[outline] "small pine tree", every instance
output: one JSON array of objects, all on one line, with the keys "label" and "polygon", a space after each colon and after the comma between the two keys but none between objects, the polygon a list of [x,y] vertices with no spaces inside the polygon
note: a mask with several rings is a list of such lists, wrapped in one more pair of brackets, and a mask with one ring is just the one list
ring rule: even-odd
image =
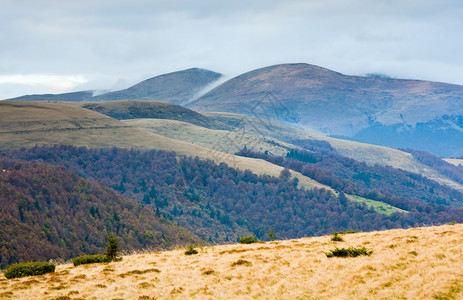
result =
[{"label": "small pine tree", "polygon": [[197,254],[198,252],[194,247],[192,244],[188,245],[186,248],[185,255],[188,255]]},{"label": "small pine tree", "polygon": [[118,240],[115,235],[111,233],[108,238],[108,240],[107,249],[105,254],[112,260],[115,260],[118,254],[119,241]]},{"label": "small pine tree", "polygon": [[273,229],[268,233],[269,238],[270,236],[271,241],[275,241],[275,233]]}]

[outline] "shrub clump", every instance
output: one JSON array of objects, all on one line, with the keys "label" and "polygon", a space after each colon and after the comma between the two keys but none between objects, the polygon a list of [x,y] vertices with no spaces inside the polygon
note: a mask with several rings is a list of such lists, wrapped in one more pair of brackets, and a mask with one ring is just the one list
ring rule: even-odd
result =
[{"label": "shrub clump", "polygon": [[97,255],[85,255],[76,257],[72,259],[74,266],[78,266],[84,264],[98,263],[102,263],[111,262],[112,260],[109,256],[100,254],[95,254]]},{"label": "shrub clump", "polygon": [[362,255],[370,256],[373,252],[374,251],[368,250],[364,247],[360,248],[348,247],[350,248],[336,248],[333,250],[329,252],[325,253],[328,258],[335,257],[356,257]]},{"label": "shrub clump", "polygon": [[107,249],[105,254],[86,255],[76,257],[72,259],[74,266],[77,266],[83,264],[99,263],[103,263],[115,261],[121,261],[123,257],[116,257],[119,253],[119,242],[116,236],[111,233],[108,237]]},{"label": "shrub clump", "polygon": [[340,236],[339,236],[338,232],[334,232],[332,238],[331,236],[331,241],[337,241],[335,242],[340,241],[344,241],[342,237]]},{"label": "shrub clump", "polygon": [[240,259],[237,261],[232,263],[231,266],[231,267],[240,266],[252,266],[252,263],[249,261],[241,259]]},{"label": "shrub clump", "polygon": [[194,248],[194,246],[190,244],[190,246],[189,244],[186,248],[185,255],[189,255],[196,254],[199,252]]},{"label": "shrub clump", "polygon": [[356,230],[345,230],[347,231],[342,231],[336,232],[339,234],[352,234],[360,232]]},{"label": "shrub clump", "polygon": [[28,262],[24,263],[19,263],[11,265],[4,271],[4,274],[7,279],[18,278],[27,276],[42,275],[42,274],[54,272],[56,267],[54,263],[44,262]]},{"label": "shrub clump", "polygon": [[255,236],[251,235],[252,236],[246,236],[240,237],[239,242],[242,244],[248,244],[255,243],[256,241],[256,240]]}]

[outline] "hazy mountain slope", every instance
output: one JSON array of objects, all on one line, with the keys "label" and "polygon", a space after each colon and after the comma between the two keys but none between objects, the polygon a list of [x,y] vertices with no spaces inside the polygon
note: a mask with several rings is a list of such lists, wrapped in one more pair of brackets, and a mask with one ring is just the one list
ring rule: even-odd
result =
[{"label": "hazy mountain slope", "polygon": [[[387,145],[391,140],[399,144],[392,145],[431,151],[439,155],[450,155],[459,151],[463,146],[458,143],[463,139],[463,125],[460,120],[463,113],[463,86],[433,82],[370,77],[348,76],[319,67],[306,64],[285,64],[258,69],[238,76],[224,83],[187,105],[188,107],[201,112],[230,112],[258,116],[264,114],[278,114],[280,122],[288,122],[314,129],[329,135],[344,136],[355,139],[359,136],[365,142],[374,142]],[[436,142],[442,143],[446,147],[437,147]],[[433,139],[424,139],[423,136],[431,136]],[[396,129],[390,131],[391,126]]]},{"label": "hazy mountain slope", "polygon": [[115,192],[92,181],[87,180],[64,168],[41,163],[33,163],[0,157],[0,221],[2,229],[0,233],[0,269],[12,263],[21,261],[57,259],[68,259],[78,255],[101,253],[105,251],[107,235],[112,232],[118,236],[124,251],[150,248],[165,249],[182,244],[201,241],[200,239],[187,230],[155,215],[154,211],[138,206],[134,200],[123,197]]},{"label": "hazy mountain slope", "polygon": [[126,100],[132,99],[151,100],[156,100],[178,104],[183,104],[194,98],[200,91],[220,78],[222,75],[218,73],[203,69],[195,68],[165,74],[148,79],[137,84],[127,89],[103,94],[92,98],[91,101]]},{"label": "hazy mountain slope", "polygon": [[228,129],[229,127],[222,123],[209,118],[201,114],[181,106],[164,102],[152,101],[129,100],[127,101],[122,100],[116,101],[95,102],[82,104],[82,107],[88,109],[107,115],[118,120],[147,118],[156,119],[169,119],[187,122],[199,126],[216,129]]},{"label": "hazy mountain slope", "polygon": [[26,95],[9,99],[7,100],[16,101],[73,101],[75,102],[84,101],[94,96],[94,91],[80,91],[76,92],[57,94],[44,94],[30,95]]},{"label": "hazy mountain slope", "polygon": [[[198,248],[199,254],[190,256],[183,255],[184,249],[161,252],[148,252],[124,257],[121,262],[73,267],[72,264],[59,265],[53,274],[10,280],[0,277],[0,295],[14,299],[29,299],[31,294],[38,299],[52,299],[68,297],[107,299],[187,299],[348,299],[461,299],[463,295],[463,272],[461,268],[461,244],[463,224],[428,227],[342,235],[346,242],[333,242],[326,236],[244,245],[239,244]],[[372,255],[353,258],[327,258],[325,254],[337,247],[351,247],[365,247],[373,251]]]}]

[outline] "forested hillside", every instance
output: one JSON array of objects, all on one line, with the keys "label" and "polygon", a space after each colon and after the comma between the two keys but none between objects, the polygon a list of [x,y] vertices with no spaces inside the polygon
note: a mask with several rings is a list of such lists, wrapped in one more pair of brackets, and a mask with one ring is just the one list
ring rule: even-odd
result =
[{"label": "forested hillside", "polygon": [[84,179],[73,172],[61,166],[54,166],[44,163],[19,161],[0,156],[0,268],[19,261],[58,259],[68,259],[78,255],[101,253],[105,251],[107,237],[109,233],[114,233],[119,239],[122,252],[137,249],[164,249],[199,241],[201,240],[183,228],[175,225],[170,221],[156,215],[154,211],[135,202],[91,180]]},{"label": "forested hillside", "polygon": [[204,239],[212,243],[235,242],[238,237],[247,234],[254,234],[260,239],[266,239],[269,231],[274,230],[278,238],[292,238],[331,233],[337,230],[360,230],[364,231],[450,222],[454,220],[458,222],[463,221],[463,209],[430,203],[414,199],[394,197],[409,213],[395,213],[389,216],[376,213],[364,205],[349,201],[342,192],[338,196],[324,189],[303,190],[297,187],[297,180],[290,178],[288,171],[284,171],[279,178],[267,176],[258,176],[249,171],[240,171],[223,164],[218,165],[213,162],[190,157],[178,158],[174,152],[129,150],[116,148],[96,149],[78,148],[70,146],[56,146],[54,147],[36,147],[26,150],[8,151],[6,155],[29,160],[37,160],[64,166],[87,178],[92,179],[133,199],[187,228]]},{"label": "forested hillside", "polygon": [[[347,194],[353,194],[388,203],[406,210],[410,200],[415,199],[430,203],[449,205],[463,207],[463,194],[456,190],[441,185],[436,182],[418,174],[386,166],[376,165],[372,166],[338,154],[328,144],[320,141],[304,140],[292,142],[309,150],[290,149],[286,157],[274,156],[268,154],[243,150],[236,154],[243,156],[264,159],[275,164],[291,169]],[[433,156],[422,152],[416,152],[421,153],[422,157],[431,157],[436,159],[432,166],[437,166],[456,180],[462,175],[457,168]]]}]

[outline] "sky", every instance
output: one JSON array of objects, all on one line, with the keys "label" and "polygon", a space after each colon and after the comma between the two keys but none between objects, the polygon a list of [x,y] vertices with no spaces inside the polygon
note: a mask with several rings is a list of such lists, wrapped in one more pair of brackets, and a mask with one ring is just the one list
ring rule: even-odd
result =
[{"label": "sky", "polygon": [[235,1],[199,0],[194,1],[156,0],[0,0],[0,100],[27,94],[57,93],[93,89],[121,89],[153,76],[194,67],[209,69],[231,77],[257,68],[284,63],[309,63],[349,75],[382,74],[392,77],[438,81],[463,85],[463,0],[299,0]]}]

